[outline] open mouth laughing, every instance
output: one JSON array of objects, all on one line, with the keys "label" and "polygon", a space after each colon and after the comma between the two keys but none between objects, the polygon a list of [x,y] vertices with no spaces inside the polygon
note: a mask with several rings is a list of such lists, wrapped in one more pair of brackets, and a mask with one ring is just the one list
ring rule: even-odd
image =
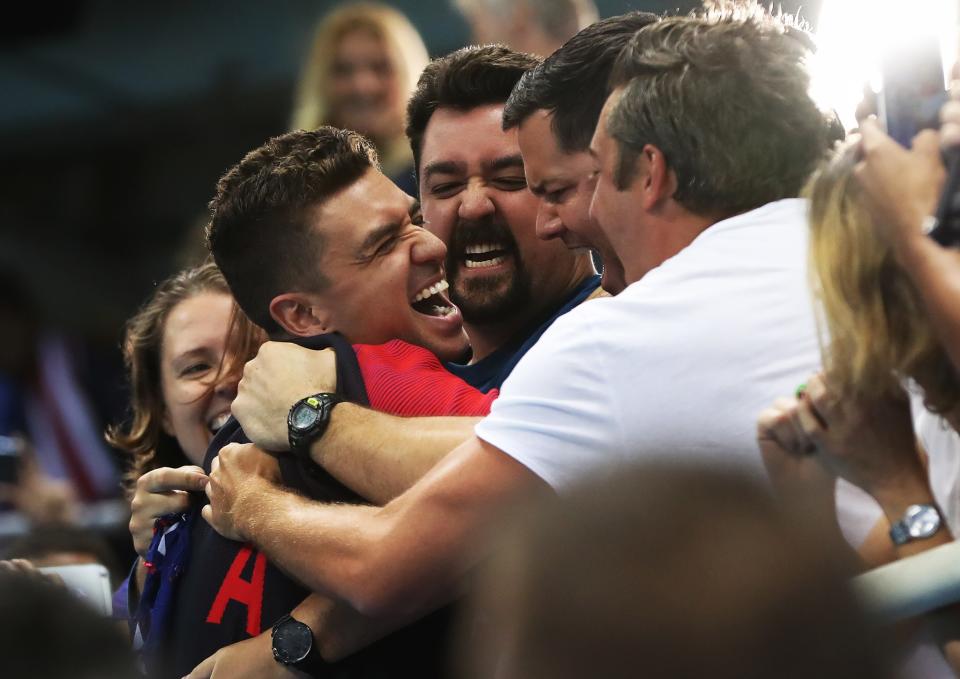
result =
[{"label": "open mouth laughing", "polygon": [[512,248],[509,244],[494,242],[483,243],[467,245],[464,249],[464,256],[462,260],[463,267],[469,269],[484,269],[496,266],[505,262],[511,253]]},{"label": "open mouth laughing", "polygon": [[218,433],[220,429],[224,426],[231,416],[230,410],[218,414],[209,419],[207,423],[208,430],[214,435]]},{"label": "open mouth laughing", "polygon": [[450,316],[456,312],[457,308],[448,298],[445,291],[449,288],[449,284],[445,279],[441,279],[423,288],[410,301],[411,307],[420,314],[442,318]]},{"label": "open mouth laughing", "polygon": [[516,243],[508,226],[496,214],[480,220],[461,220],[455,228],[448,250],[448,273],[456,286],[458,278],[463,275],[484,277],[487,273],[499,275],[498,269],[516,259]]}]

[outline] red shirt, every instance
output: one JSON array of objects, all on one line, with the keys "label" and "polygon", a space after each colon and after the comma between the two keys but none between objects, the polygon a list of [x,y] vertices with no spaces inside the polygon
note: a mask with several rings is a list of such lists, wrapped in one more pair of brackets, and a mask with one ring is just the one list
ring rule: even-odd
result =
[{"label": "red shirt", "polygon": [[353,345],[371,406],[375,410],[402,416],[486,416],[499,393],[497,389],[484,393],[447,371],[436,356],[428,350],[399,340],[394,340],[382,345]]}]

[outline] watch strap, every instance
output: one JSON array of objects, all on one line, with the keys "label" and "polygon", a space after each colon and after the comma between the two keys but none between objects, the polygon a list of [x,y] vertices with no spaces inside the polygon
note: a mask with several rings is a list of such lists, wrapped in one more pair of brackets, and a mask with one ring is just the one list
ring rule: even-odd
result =
[{"label": "watch strap", "polygon": [[900,546],[909,542],[910,542],[911,538],[908,527],[905,521],[901,520],[894,523],[891,527],[889,533],[891,539],[895,546]]},{"label": "watch strap", "polygon": [[[301,399],[291,406],[288,416],[288,440],[291,452],[296,455],[309,457],[309,449],[313,442],[321,437],[325,433],[333,407],[337,404],[346,400],[336,394],[328,392],[321,392]],[[317,411],[317,417],[314,423],[309,429],[301,430],[294,425],[294,414],[303,404]]]}]

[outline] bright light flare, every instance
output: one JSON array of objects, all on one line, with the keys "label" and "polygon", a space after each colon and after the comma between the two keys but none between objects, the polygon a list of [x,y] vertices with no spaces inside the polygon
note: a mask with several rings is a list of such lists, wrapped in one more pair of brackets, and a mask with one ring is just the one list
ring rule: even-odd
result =
[{"label": "bright light flare", "polygon": [[836,110],[846,129],[856,126],[855,111],[867,84],[877,92],[881,87],[880,64],[884,52],[905,44],[937,36],[945,69],[945,84],[951,66],[957,59],[958,14],[956,0],[824,0],[816,33],[818,49],[811,61],[812,95],[822,108]]}]

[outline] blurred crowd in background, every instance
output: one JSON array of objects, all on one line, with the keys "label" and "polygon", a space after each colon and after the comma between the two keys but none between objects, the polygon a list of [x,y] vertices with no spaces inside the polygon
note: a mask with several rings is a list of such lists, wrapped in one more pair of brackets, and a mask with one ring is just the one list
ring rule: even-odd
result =
[{"label": "blurred crowd in background", "polygon": [[[438,0],[433,2],[249,3],[140,9],[103,2],[73,2],[55,21],[33,12],[0,54],[0,85],[10,82],[11,109],[0,114],[0,207],[0,630],[0,672],[7,676],[136,676],[135,666],[153,676],[269,676],[245,659],[255,647],[273,676],[379,676],[386,663],[411,662],[400,674],[491,677],[658,676],[948,676],[960,666],[956,612],[935,597],[960,600],[960,583],[927,574],[960,525],[960,393],[955,251],[927,237],[937,205],[942,227],[953,214],[940,198],[960,135],[960,93],[954,88],[932,127],[898,146],[877,124],[877,97],[865,94],[852,122],[810,98],[800,64],[815,63],[818,4],[766,10],[753,2],[619,3],[588,0]],[[305,236],[266,237],[252,228],[301,210],[300,193],[350,242],[349,226],[393,201],[405,235],[383,242],[392,222],[363,242],[372,260],[411,245],[411,268],[447,267],[397,304],[432,320],[409,336],[389,312],[367,319],[364,305],[392,294],[388,263],[363,292],[341,285],[333,301],[351,308],[331,321],[302,289],[329,274],[306,271],[300,260],[316,246]],[[327,409],[351,400],[392,415],[490,417],[450,432],[436,423],[378,440],[379,422],[357,420],[365,459],[422,446],[432,452],[400,473],[332,459],[304,473],[301,458],[263,453],[296,448],[296,387],[274,387],[263,374],[333,375]],[[35,568],[101,563],[110,575],[113,614],[129,639],[60,594]],[[484,172],[518,171],[490,181],[493,190],[523,195],[534,207],[490,199],[492,218],[469,200],[478,183],[436,149],[499,143],[501,131],[517,151],[477,161]],[[493,293],[469,279],[531,247],[524,239],[550,243],[540,271],[514,273],[547,302],[519,293],[484,307]],[[397,573],[359,586],[333,546],[370,545],[377,537]],[[704,104],[686,91],[707,53],[730,68],[712,81],[744,95],[744,103]],[[451,652],[419,657],[450,601],[468,589]],[[491,449],[520,468],[478,477],[469,502],[442,484],[468,475]],[[916,587],[933,589],[893,612],[878,613],[912,575],[886,586],[889,565],[917,566]],[[212,642],[183,621],[195,591],[217,595],[205,623],[222,624],[224,638]],[[43,599],[82,634],[58,631],[50,616],[32,616],[24,633],[6,625]],[[314,639],[303,657],[286,656],[290,621],[307,620]],[[211,585],[188,563],[234,559],[221,585]],[[247,590],[292,581],[279,599],[250,604]],[[55,653],[38,653],[30,633],[63,636]],[[623,452],[649,464],[594,474]],[[437,496],[448,513],[405,530]],[[325,337],[331,329],[348,338],[295,346],[266,340]],[[247,601],[242,638],[228,637],[238,601]],[[455,219],[434,205],[463,189]],[[582,326],[552,322],[583,302]],[[555,366],[533,350],[542,335],[553,342]],[[291,291],[263,299],[259,276]],[[680,130],[661,103],[683,101]],[[564,397],[538,399],[539,377]],[[536,226],[526,236],[509,232],[521,218]],[[629,398],[630,385],[646,381],[649,393]],[[428,334],[457,320],[441,341]]]},{"label": "blurred crowd in background", "polygon": [[[32,521],[68,520],[110,529],[123,523],[124,505],[98,502],[119,497],[117,483],[127,456],[104,442],[103,430],[128,418],[128,391],[120,349],[125,322],[157,282],[183,267],[199,264],[208,254],[202,237],[210,188],[226,166],[258,142],[287,130],[328,124],[357,130],[375,142],[386,174],[407,192],[416,195],[412,158],[404,131],[406,102],[430,56],[443,54],[465,43],[503,42],[536,54],[549,54],[575,31],[599,17],[594,3],[437,2],[360,6],[330,2],[299,2],[272,9],[255,3],[153,10],[102,2],[69,2],[58,16],[29,11],[20,27],[7,29],[0,67],[10,107],[0,116],[0,153],[5,157],[0,236],[0,324],[5,329],[0,352],[0,435],[24,434],[28,465],[4,501]],[[20,516],[0,523],[0,535],[14,536],[25,528]]]}]

